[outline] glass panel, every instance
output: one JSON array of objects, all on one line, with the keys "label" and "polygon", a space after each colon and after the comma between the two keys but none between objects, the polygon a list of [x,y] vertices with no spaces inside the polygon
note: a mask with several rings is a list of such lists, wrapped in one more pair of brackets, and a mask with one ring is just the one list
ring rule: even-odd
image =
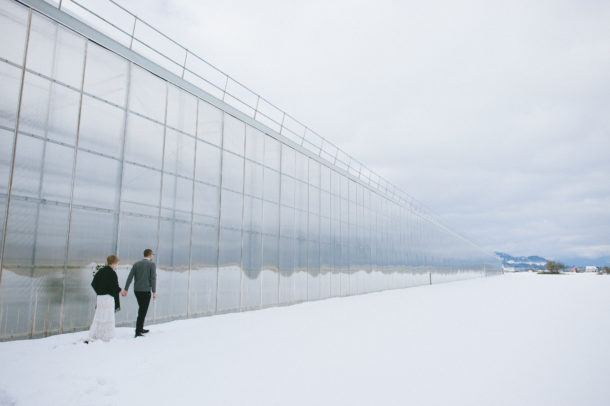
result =
[{"label": "glass panel", "polygon": [[317,187],[320,187],[320,164],[316,161],[310,158],[309,161],[309,184]]},{"label": "glass panel", "polygon": [[225,151],[223,152],[222,175],[222,187],[228,189],[241,193],[243,189],[243,181],[244,159],[231,153]]},{"label": "glass panel", "polygon": [[[246,168],[245,169],[245,175],[244,190],[245,194],[256,197],[261,198],[263,197],[263,166],[249,161],[245,161]],[[266,178],[265,180],[265,186],[266,184]]]},{"label": "glass panel", "polygon": [[124,111],[109,104],[84,95],[82,107],[79,140],[79,148],[88,149],[115,157],[120,157],[123,144]]},{"label": "glass panel", "polygon": [[279,299],[280,303],[284,304],[293,302],[295,297],[294,274],[295,240],[291,238],[286,238],[282,237],[280,240],[279,257]]},{"label": "glass panel", "polygon": [[57,80],[62,83],[69,85],[77,89],[81,88],[85,43],[84,38],[38,14],[34,13],[32,17],[32,24],[28,49],[27,68]]},{"label": "glass panel", "polygon": [[[13,140],[14,136],[13,132],[1,129],[0,130],[0,145],[6,146],[0,150],[0,213],[4,213],[5,213],[7,202],[9,177],[13,148]],[[4,237],[5,216],[0,214],[0,243],[1,245]]]},{"label": "glass panel", "polygon": [[246,128],[246,157],[254,161],[259,163],[263,163],[264,155],[264,146],[265,134],[262,132],[252,127],[247,125]]},{"label": "glass panel", "polygon": [[66,240],[68,225],[68,207],[29,202],[18,199],[11,199],[10,214],[8,221],[4,261],[5,265],[25,266],[29,265],[44,266],[63,266],[66,252]]},{"label": "glass panel", "polygon": [[156,249],[157,241],[158,218],[121,214],[120,221],[119,244],[119,249],[117,254],[121,259],[121,263],[126,264],[132,264],[141,259],[145,248]]},{"label": "glass panel", "polygon": [[189,134],[195,135],[197,114],[197,99],[192,95],[183,90],[169,84],[168,94],[167,121],[167,125]]},{"label": "glass panel", "polygon": [[[0,99],[0,125],[10,128],[14,128],[15,127],[21,79],[21,72],[19,69],[9,65],[4,62],[0,62],[0,89],[2,96]],[[12,41],[2,41],[3,43]]]},{"label": "glass panel", "polygon": [[244,155],[245,137],[245,124],[241,121],[225,113],[224,118],[224,133],[223,146],[224,150],[233,152],[242,156]]},{"label": "glass panel", "polygon": [[60,329],[61,298],[63,289],[63,266],[52,268],[45,267],[15,268],[5,267],[2,277],[2,284],[0,288],[0,305],[2,309],[2,322],[0,326],[0,336],[4,338],[26,338],[39,337],[53,333],[58,333]]},{"label": "glass panel", "polygon": [[263,232],[267,234],[278,235],[279,231],[279,208],[278,204],[268,202],[264,200],[263,205]]},{"label": "glass panel", "polygon": [[213,146],[201,141],[197,141],[197,151],[196,162],[195,179],[208,183],[212,185],[218,185],[220,180],[220,148]]},{"label": "glass panel", "polygon": [[294,215],[295,211],[294,208],[281,205],[280,210],[280,233],[281,237],[295,238],[295,224]]},{"label": "glass panel", "polygon": [[210,224],[217,224],[219,213],[218,205],[219,199],[217,187],[207,185],[195,182],[194,213],[208,217],[204,222]]},{"label": "glass panel", "polygon": [[220,146],[222,137],[222,131],[223,115],[222,111],[206,102],[199,100],[197,131],[199,138],[215,145]]},{"label": "glass panel", "polygon": [[71,148],[64,147],[20,134],[17,145],[12,190],[12,194],[37,198],[43,197],[68,202],[70,195],[72,179],[72,172],[73,152]]},{"label": "glass panel", "polygon": [[308,244],[308,265],[307,294],[307,300],[316,300],[322,298],[321,289],[320,262],[320,250],[319,243],[311,241]]},{"label": "glass panel", "polygon": [[146,119],[130,113],[128,119],[125,146],[125,160],[160,169],[162,165],[163,153],[163,146],[164,130],[163,126]]},{"label": "glass panel", "polygon": [[264,198],[271,201],[275,202],[279,202],[280,194],[280,174],[273,170],[266,168],[264,170]]},{"label": "glass panel", "polygon": [[291,207],[295,205],[295,180],[292,178],[282,174],[281,179],[281,201],[282,205],[291,206]]},{"label": "glass panel", "polygon": [[161,220],[161,224],[157,262],[158,266],[158,279],[163,282],[158,284],[158,292],[165,299],[157,304],[156,311],[156,318],[161,319],[186,315],[189,271],[190,227],[190,223],[178,221]]},{"label": "glass panel", "polygon": [[[128,62],[120,56],[93,43],[89,42],[87,50],[87,60],[84,85],[84,91],[120,106],[125,106],[126,99],[127,81]],[[161,97],[160,93],[157,97]]]},{"label": "glass panel", "polygon": [[307,267],[308,263],[307,256],[307,241],[297,239],[295,242],[295,271],[293,275],[295,290],[294,300],[298,302],[307,300],[308,291],[307,281],[308,275],[308,271]]},{"label": "glass panel", "polygon": [[281,170],[280,169],[280,143],[275,139],[269,136],[265,136],[265,146],[264,155],[265,165],[277,171]]},{"label": "glass panel", "polygon": [[[106,257],[114,251],[116,234],[116,226],[117,218],[116,214],[74,208],[72,214],[70,233],[70,247],[68,264],[71,266],[84,266],[92,263],[101,264],[105,264]],[[90,273],[87,277],[91,277]]]},{"label": "glass panel", "polygon": [[262,306],[268,306],[278,304],[278,285],[279,281],[278,276],[278,236],[263,235],[263,269],[261,273],[261,287],[262,291],[261,296],[261,302]]},{"label": "glass panel", "polygon": [[191,267],[189,306],[190,314],[207,314],[214,313],[216,309],[217,264],[218,250],[218,232],[216,226],[210,226],[199,223],[195,220],[193,224]]},{"label": "glass panel", "polygon": [[283,175],[288,175],[293,177],[295,176],[296,154],[295,150],[283,144],[282,143],[281,152],[282,153],[281,160],[281,171]]},{"label": "glass panel", "polygon": [[296,153],[296,158],[295,169],[296,167],[295,177],[300,180],[306,183],[308,182],[308,158],[304,155],[300,153]]},{"label": "glass panel", "polygon": [[330,174],[331,170],[327,167],[325,165],[321,165],[321,189],[325,191],[329,191],[330,193],[331,188],[331,184],[330,179],[331,181]]},{"label": "glass panel", "polygon": [[318,214],[320,213],[320,191],[317,187],[310,186],[309,189],[309,196],[308,194],[309,202],[309,210],[311,213]]},{"label": "glass panel", "polygon": [[218,311],[222,311],[235,310],[239,309],[240,303],[241,269],[241,231],[225,229],[221,229],[220,234],[218,294],[218,303],[217,307]]},{"label": "glass panel", "polygon": [[125,163],[124,167],[123,176],[123,186],[121,210],[136,213],[158,216],[159,212],[158,208],[159,206],[161,179],[161,173],[157,171],[139,166]]},{"label": "glass panel", "polygon": [[80,101],[80,93],[31,74],[26,74],[20,119],[20,131],[27,132],[71,145],[75,145]]},{"label": "glass panel", "polygon": [[193,181],[167,174],[163,175],[163,189],[162,208],[161,215],[168,218],[179,219],[190,222],[191,218],[191,214],[193,190]]},{"label": "glass panel", "polygon": [[10,38],[10,40],[6,40],[0,41],[0,55],[10,61],[17,64],[22,65],[25,46],[25,42],[27,27],[28,9],[13,1],[9,0],[2,0],[0,3],[0,37],[5,39]]},{"label": "glass panel", "polygon": [[108,209],[117,209],[118,196],[119,190],[120,162],[116,160],[107,158],[94,154],[82,151],[79,151],[77,160],[76,177],[74,191],[74,203],[77,204]]},{"label": "glass panel", "polygon": [[241,309],[250,309],[260,307],[261,303],[261,285],[262,255],[262,237],[260,233],[245,232],[243,236],[243,261],[244,273],[242,277],[241,300]]},{"label": "glass panel", "polygon": [[242,222],[242,217],[243,195],[229,191],[223,189],[221,199],[221,227],[227,227],[241,230]]},{"label": "glass panel", "polygon": [[168,129],[166,134],[165,143],[164,159],[165,161],[163,170],[189,178],[193,177],[195,143],[195,139],[191,137],[175,131]]},{"label": "glass panel", "polygon": [[[158,77],[135,65],[132,65],[131,72],[131,85],[129,97],[129,109],[159,122],[163,123],[165,118],[166,96],[166,82]],[[144,131],[143,136],[148,135]]]},{"label": "glass panel", "polygon": [[245,197],[244,208],[244,230],[252,231],[260,233],[262,231],[263,213],[263,204],[262,200],[255,198],[249,197]]}]

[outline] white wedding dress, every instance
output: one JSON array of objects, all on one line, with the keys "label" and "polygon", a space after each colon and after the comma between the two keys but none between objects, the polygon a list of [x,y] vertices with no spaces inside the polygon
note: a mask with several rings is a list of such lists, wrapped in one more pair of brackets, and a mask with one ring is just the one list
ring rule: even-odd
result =
[{"label": "white wedding dress", "polygon": [[97,304],[95,313],[89,332],[89,339],[91,340],[100,339],[104,341],[109,341],[114,337],[115,323],[115,305],[114,298],[109,295],[97,295]]}]

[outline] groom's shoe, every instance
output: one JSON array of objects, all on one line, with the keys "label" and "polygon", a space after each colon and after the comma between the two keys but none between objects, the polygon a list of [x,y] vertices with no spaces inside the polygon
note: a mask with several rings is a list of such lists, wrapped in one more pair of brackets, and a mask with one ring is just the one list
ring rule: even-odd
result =
[{"label": "groom's shoe", "polygon": [[141,332],[143,334],[145,334],[149,332],[149,330],[147,329],[142,329]]},{"label": "groom's shoe", "polygon": [[145,336],[143,335],[142,332],[136,332],[134,338],[141,337]]}]

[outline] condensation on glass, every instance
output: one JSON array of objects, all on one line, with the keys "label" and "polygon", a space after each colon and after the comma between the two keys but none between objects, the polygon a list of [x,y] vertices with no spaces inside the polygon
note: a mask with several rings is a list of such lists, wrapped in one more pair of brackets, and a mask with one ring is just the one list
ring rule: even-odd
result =
[{"label": "condensation on glass", "polygon": [[[95,297],[90,285],[93,271],[111,252],[120,256],[119,281],[123,285],[131,264],[140,259],[145,248],[152,248],[157,254],[159,299],[148,313],[151,322],[237,311],[482,276],[500,272],[496,259],[407,204],[401,204],[329,162],[311,155],[271,130],[267,133],[223,111],[78,34],[12,0],[0,0],[0,30],[0,48],[0,233],[3,251],[0,287],[0,339],[24,338],[87,329],[94,313]],[[116,320],[119,325],[133,324],[137,314],[136,301],[130,296],[124,299]]]}]

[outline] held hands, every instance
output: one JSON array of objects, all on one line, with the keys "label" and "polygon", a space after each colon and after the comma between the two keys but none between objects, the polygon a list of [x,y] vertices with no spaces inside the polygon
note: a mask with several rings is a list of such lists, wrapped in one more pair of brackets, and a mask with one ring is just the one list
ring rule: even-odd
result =
[{"label": "held hands", "polygon": [[127,295],[127,291],[126,290],[122,290],[121,293],[122,296],[126,296]]},{"label": "held hands", "polygon": [[155,292],[154,294],[153,292],[153,300],[156,300],[156,296],[157,297]]}]

